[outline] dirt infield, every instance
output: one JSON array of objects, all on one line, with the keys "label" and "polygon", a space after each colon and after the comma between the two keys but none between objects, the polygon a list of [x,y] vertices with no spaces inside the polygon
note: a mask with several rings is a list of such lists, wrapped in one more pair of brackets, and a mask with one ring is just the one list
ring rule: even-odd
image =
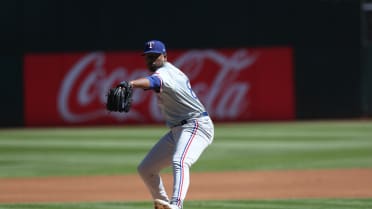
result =
[{"label": "dirt infield", "polygon": [[[372,169],[348,169],[344,170],[315,170],[293,171],[263,171],[241,172],[199,173],[191,173],[191,184],[187,198],[188,200],[233,199],[256,199],[301,198],[372,198]],[[37,178],[12,178],[0,179],[0,203],[35,202],[81,202],[104,201],[147,201],[151,199],[144,185],[137,175],[128,175],[124,176],[102,176],[80,177],[59,177]],[[172,179],[169,174],[164,174],[163,177],[169,192]]]}]

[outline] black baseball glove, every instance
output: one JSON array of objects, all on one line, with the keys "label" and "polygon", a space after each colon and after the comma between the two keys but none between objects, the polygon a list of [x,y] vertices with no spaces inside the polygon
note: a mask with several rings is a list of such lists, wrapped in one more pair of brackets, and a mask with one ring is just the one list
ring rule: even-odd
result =
[{"label": "black baseball glove", "polygon": [[116,88],[112,88],[108,90],[107,99],[106,108],[108,111],[121,112],[128,112],[130,109],[132,101],[132,97],[133,89],[131,85],[126,81],[122,81]]}]

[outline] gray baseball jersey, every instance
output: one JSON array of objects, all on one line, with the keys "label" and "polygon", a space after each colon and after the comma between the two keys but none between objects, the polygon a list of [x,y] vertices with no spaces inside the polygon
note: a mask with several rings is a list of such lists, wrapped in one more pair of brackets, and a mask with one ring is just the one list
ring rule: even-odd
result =
[{"label": "gray baseball jersey", "polygon": [[187,76],[180,70],[169,62],[166,62],[163,67],[160,68],[152,75],[160,78],[160,91],[157,95],[158,99],[158,104],[166,121],[168,127],[172,127],[176,125],[183,120],[195,117],[198,117],[206,111],[204,106],[199,100],[193,91],[191,87],[190,82]]}]

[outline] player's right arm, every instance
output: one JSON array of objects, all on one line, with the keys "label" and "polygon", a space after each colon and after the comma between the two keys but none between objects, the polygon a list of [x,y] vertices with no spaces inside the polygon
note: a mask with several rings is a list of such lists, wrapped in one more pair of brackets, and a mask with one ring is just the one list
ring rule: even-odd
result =
[{"label": "player's right arm", "polygon": [[149,89],[150,87],[150,83],[149,79],[145,78],[140,78],[135,80],[129,81],[129,82],[132,87],[135,88]]},{"label": "player's right arm", "polygon": [[134,88],[141,88],[147,90],[151,89],[156,91],[159,92],[161,88],[161,83],[162,83],[159,77],[157,76],[152,75],[147,77],[141,78],[135,80],[129,81],[130,85]]}]

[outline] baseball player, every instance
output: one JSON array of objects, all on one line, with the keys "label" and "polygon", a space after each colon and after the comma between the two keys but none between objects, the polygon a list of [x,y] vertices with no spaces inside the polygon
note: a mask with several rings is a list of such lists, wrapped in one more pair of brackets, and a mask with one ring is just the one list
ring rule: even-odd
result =
[{"label": "baseball player", "polygon": [[[145,43],[144,53],[143,55],[148,68],[153,74],[149,76],[125,82],[129,83],[134,88],[139,88],[156,91],[157,101],[163,116],[170,131],[163,136],[153,147],[138,167],[138,172],[149,190],[154,200],[154,209],[182,209],[184,200],[186,196],[190,182],[190,178],[189,169],[198,159],[204,150],[212,143],[214,135],[214,125],[205,108],[192,89],[188,77],[179,69],[167,61],[167,57],[165,45],[160,41],[156,40],[152,40]],[[161,170],[170,166],[173,168],[173,193],[170,199],[165,190],[160,173]]]}]

